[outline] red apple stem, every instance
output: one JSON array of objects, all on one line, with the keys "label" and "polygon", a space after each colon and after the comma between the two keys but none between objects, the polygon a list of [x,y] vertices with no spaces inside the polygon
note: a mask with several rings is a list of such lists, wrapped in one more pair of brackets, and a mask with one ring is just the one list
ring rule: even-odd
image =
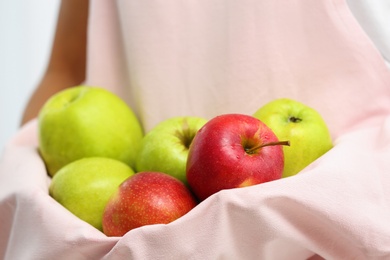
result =
[{"label": "red apple stem", "polygon": [[281,145],[290,146],[290,141],[286,140],[288,141],[278,141],[266,143],[264,143],[260,145],[246,150],[247,153],[253,153],[257,150],[267,146]]}]

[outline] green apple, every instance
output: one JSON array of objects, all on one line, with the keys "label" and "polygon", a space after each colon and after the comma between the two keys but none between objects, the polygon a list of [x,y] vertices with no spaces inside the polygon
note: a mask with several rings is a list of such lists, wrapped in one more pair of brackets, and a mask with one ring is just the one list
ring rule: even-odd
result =
[{"label": "green apple", "polygon": [[62,167],[71,162],[86,157],[93,157],[95,156],[113,158],[124,162],[134,169],[135,161],[143,135],[143,133],[140,123],[135,115],[128,105],[121,99],[109,91],[99,87],[77,86],[59,92],[51,97],[44,105],[40,111],[38,118],[39,130],[39,150],[42,157],[46,164],[49,174],[52,176]]},{"label": "green apple", "polygon": [[290,146],[283,146],[285,163],[283,177],[293,176],[328,151],[333,147],[332,139],[328,128],[322,116],[314,109],[298,101],[286,98],[280,98],[272,101],[266,104],[256,111],[253,116],[261,120],[274,131],[279,140],[290,140]]},{"label": "green apple", "polygon": [[90,157],[77,160],[61,168],[53,178],[49,188],[49,192],[52,197],[76,216],[102,231],[102,218],[105,206],[113,193],[117,190],[121,183],[134,174],[134,171],[126,164],[120,161],[113,159],[101,157]]},{"label": "green apple", "polygon": [[187,185],[186,174],[186,164],[188,155],[189,147],[198,130],[208,121],[203,118],[192,116],[182,116],[180,117],[172,117],[161,122],[145,135],[142,141],[140,151],[136,160],[136,169],[138,172],[145,171],[156,171],[166,173],[180,180]]}]

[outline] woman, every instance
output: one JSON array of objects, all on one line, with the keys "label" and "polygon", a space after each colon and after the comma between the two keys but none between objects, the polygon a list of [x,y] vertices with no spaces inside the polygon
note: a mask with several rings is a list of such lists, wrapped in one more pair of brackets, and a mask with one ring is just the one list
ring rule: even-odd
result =
[{"label": "woman", "polygon": [[[34,149],[19,151],[26,158],[33,158],[34,175],[40,176],[39,188],[44,193],[28,202],[28,194],[10,188],[1,195],[4,223],[17,223],[3,233],[1,249],[8,256],[18,256],[16,249],[23,245],[30,254],[54,257],[60,254],[67,257],[113,258],[124,255],[132,258],[263,259],[302,259],[311,257],[344,259],[389,257],[388,245],[390,208],[389,155],[390,76],[382,57],[352,15],[344,0],[298,1],[265,0],[223,1],[118,1],[84,1],[63,1],[51,58],[47,72],[26,110],[24,122],[34,119],[45,99],[61,89],[83,83],[106,87],[121,96],[133,109],[147,131],[162,120],[175,115],[195,115],[210,118],[219,114],[232,112],[251,114],[268,101],[281,97],[296,99],[314,108],[322,114],[330,129],[336,147],[296,176],[267,184],[220,193],[203,202],[186,216],[167,226],[151,226],[135,230],[120,238],[109,238],[69,215],[57,205],[50,209],[50,200],[45,192],[44,169]],[[26,144],[21,133],[11,144],[17,147]],[[35,233],[36,244],[24,243],[24,236]],[[16,168],[13,160],[3,163],[3,168]],[[18,212],[29,214],[30,224]],[[29,124],[30,137],[34,126]]]}]

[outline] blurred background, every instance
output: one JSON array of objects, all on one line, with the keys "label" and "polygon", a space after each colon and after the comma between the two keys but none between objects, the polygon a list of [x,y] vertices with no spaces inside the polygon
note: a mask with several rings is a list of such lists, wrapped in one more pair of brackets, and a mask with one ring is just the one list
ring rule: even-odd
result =
[{"label": "blurred background", "polygon": [[[54,35],[60,0],[0,0],[0,154],[6,142],[19,130],[23,110],[32,92],[39,82],[46,68]],[[386,60],[390,62],[390,0],[347,0],[351,10],[363,28]]]},{"label": "blurred background", "polygon": [[27,101],[33,90],[38,83],[45,69],[48,60],[54,33],[60,0],[0,0],[0,153],[7,141],[19,129],[22,113]]}]

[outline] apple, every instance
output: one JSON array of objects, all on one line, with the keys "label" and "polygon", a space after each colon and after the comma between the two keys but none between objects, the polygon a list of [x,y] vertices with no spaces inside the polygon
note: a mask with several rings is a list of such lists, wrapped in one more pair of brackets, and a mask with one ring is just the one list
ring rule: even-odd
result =
[{"label": "apple", "polygon": [[280,98],[272,101],[266,104],[256,111],[253,116],[264,122],[267,126],[271,128],[279,139],[286,139],[290,141],[291,147],[284,147],[284,151],[285,165],[282,178],[292,176],[298,173],[308,165],[328,151],[333,147],[332,139],[328,128],[322,116],[314,109],[298,101],[286,98]]},{"label": "apple", "polygon": [[59,92],[52,96],[43,106],[38,116],[39,151],[47,167],[49,175],[53,176],[60,168],[73,161],[86,157],[106,157],[116,159],[124,162],[134,169],[136,155],[138,151],[143,136],[143,132],[140,124],[133,112],[123,100],[109,91],[99,87],[77,86]]},{"label": "apple", "polygon": [[186,172],[189,185],[199,200],[203,200],[215,193],[223,189],[228,189],[249,186],[275,180],[280,179],[282,175],[284,163],[282,145],[288,145],[288,141],[279,141],[275,134],[264,123],[250,115],[238,114],[225,114],[213,118],[206,123],[199,131],[195,137],[190,147],[187,163]]},{"label": "apple", "polygon": [[146,134],[141,143],[141,147],[136,160],[136,169],[138,172],[145,171],[154,171],[166,173],[180,180],[187,185],[186,174],[186,165],[189,147],[196,133],[207,121],[206,119],[192,116],[182,116],[180,117],[175,117],[162,121]]},{"label": "apple", "polygon": [[126,164],[120,161],[114,159],[99,157],[90,157],[77,160],[68,164],[59,170],[52,180],[49,187],[49,193],[53,198],[76,216],[102,231],[102,217],[104,209],[109,199],[123,181],[134,174],[134,171]]},{"label": "apple", "polygon": [[125,180],[114,193],[106,205],[103,215],[103,232],[108,236],[122,236],[127,232],[131,230],[145,225],[160,224],[167,224],[186,214],[197,205],[196,199],[187,187],[179,180],[167,174],[159,172],[140,172]]}]

